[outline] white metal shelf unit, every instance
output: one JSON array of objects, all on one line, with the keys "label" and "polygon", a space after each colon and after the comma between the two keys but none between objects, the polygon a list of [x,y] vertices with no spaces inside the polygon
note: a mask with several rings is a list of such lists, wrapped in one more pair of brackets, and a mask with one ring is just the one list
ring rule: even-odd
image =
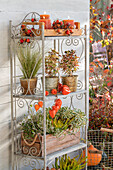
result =
[{"label": "white metal shelf unit", "polygon": [[[43,157],[44,163],[44,170],[46,170],[47,162],[47,161],[52,159],[58,156],[78,150],[84,148],[87,150],[87,142],[86,143],[86,144],[81,143],[72,147],[59,151],[49,155],[46,155],[46,119],[45,104],[47,100],[54,100],[55,98],[55,96],[50,96],[46,97],[45,94],[45,67],[44,48],[44,41],[47,39],[52,40],[53,38],[54,42],[54,48],[56,48],[56,39],[58,39],[58,49],[60,49],[59,44],[59,40],[63,38],[71,38],[72,40],[72,36],[70,37],[44,37],[44,25],[42,25],[42,33],[40,38],[42,43],[42,58],[43,82],[43,94],[42,92],[40,96],[36,95],[38,94],[29,96],[29,95],[24,96],[22,95],[17,95],[16,92],[16,64],[15,66],[16,61],[16,57],[15,53],[16,49],[16,38],[18,39],[20,37],[16,37],[14,33],[14,31],[12,34],[12,29],[13,27],[11,21],[10,22],[10,40],[9,44],[10,54],[11,75],[11,119],[12,137],[12,170],[14,170],[15,166],[15,159],[14,154],[15,152],[17,156],[18,154],[22,155],[17,151],[17,148],[15,148],[19,145],[14,141],[16,141],[18,137],[16,128],[17,128],[16,120],[17,118],[16,112],[17,106],[17,98],[36,100],[40,98],[41,99],[43,100],[43,105],[44,123],[44,159]],[[84,46],[85,44],[85,88],[84,90],[80,90],[74,93],[70,93],[70,95],[64,97],[72,97],[73,95],[77,95],[83,93],[85,96],[85,112],[88,118],[88,65],[87,48],[87,44],[86,25],[84,30],[85,32],[85,36],[74,36],[74,38],[83,38],[85,43]],[[86,124],[85,131],[85,140],[87,141],[87,126]],[[63,98],[64,96],[60,94],[58,96],[59,98]],[[12,51],[12,42],[14,46],[13,53]],[[28,37],[31,39],[35,40],[35,37]],[[13,88],[14,86],[14,90]]]}]

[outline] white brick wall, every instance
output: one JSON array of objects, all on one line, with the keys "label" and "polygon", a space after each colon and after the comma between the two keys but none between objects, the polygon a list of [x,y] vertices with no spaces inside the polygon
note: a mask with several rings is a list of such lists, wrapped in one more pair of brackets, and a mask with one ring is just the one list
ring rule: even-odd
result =
[{"label": "white brick wall", "polygon": [[80,22],[82,27],[86,23],[89,27],[89,0],[31,0],[1,0],[0,3],[0,170],[7,170],[11,169],[10,167],[11,157],[10,148],[11,140],[10,142],[11,136],[11,131],[10,122],[11,118],[10,113],[10,66],[8,52],[8,30],[9,20],[13,20],[13,24],[18,24],[28,12],[35,11],[39,13],[39,14],[43,14],[44,11],[51,15],[51,19],[53,20],[59,18],[61,19],[65,19],[69,16],[76,21]]}]

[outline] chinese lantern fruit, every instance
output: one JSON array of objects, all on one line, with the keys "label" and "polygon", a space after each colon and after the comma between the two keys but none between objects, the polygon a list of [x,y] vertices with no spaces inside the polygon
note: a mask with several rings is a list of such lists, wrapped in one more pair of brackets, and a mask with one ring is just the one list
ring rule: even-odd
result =
[{"label": "chinese lantern fruit", "polygon": [[63,85],[62,92],[63,95],[67,95],[71,92],[68,86],[67,85]]},{"label": "chinese lantern fruit", "polygon": [[54,110],[49,110],[49,113],[52,119],[55,117],[56,111]]},{"label": "chinese lantern fruit", "polygon": [[43,106],[43,102],[41,101],[39,101],[38,104],[42,109]]},{"label": "chinese lantern fruit", "polygon": [[48,96],[49,94],[49,92],[47,91],[45,91],[45,95]]},{"label": "chinese lantern fruit", "polygon": [[58,94],[57,93],[57,90],[56,89],[52,89],[51,93],[54,95]]},{"label": "chinese lantern fruit", "polygon": [[57,113],[59,109],[59,106],[52,106],[52,110],[55,110]]},{"label": "chinese lantern fruit", "polygon": [[35,107],[36,113],[39,109],[41,107],[37,104],[36,103]]},{"label": "chinese lantern fruit", "polygon": [[61,99],[56,99],[55,102],[56,107],[57,106],[61,106],[62,104],[62,103]]}]

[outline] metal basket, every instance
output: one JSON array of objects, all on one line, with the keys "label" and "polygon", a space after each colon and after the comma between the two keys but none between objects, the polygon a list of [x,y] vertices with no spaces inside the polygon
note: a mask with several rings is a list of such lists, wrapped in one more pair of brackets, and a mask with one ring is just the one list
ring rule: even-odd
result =
[{"label": "metal basket", "polygon": [[99,164],[95,166],[90,166],[89,165],[88,170],[111,170],[111,169],[113,170],[113,134],[108,132],[103,132],[99,130],[89,130],[88,133],[88,139],[92,144],[93,146],[99,150],[103,151],[102,158]]}]

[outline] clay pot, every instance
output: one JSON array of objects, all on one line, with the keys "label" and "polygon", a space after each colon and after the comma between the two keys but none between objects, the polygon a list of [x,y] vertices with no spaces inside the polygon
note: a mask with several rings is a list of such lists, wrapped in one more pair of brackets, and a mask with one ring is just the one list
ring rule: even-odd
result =
[{"label": "clay pot", "polygon": [[29,95],[30,95],[34,94],[34,90],[35,90],[37,83],[37,78],[27,79],[22,79],[21,77],[20,81],[23,92],[22,94],[26,95],[24,94]]},{"label": "clay pot", "polygon": [[77,90],[78,76],[79,75],[72,75],[74,76],[70,76],[62,77],[62,79],[63,85],[67,85],[69,88],[71,92],[75,92]]}]

